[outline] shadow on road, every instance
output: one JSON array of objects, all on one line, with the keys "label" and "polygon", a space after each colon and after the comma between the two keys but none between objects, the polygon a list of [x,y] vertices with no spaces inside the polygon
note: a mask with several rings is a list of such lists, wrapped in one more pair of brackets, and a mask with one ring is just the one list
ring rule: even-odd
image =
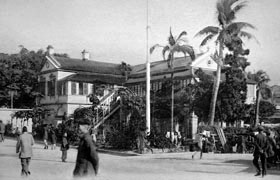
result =
[{"label": "shadow on road", "polygon": [[54,160],[46,159],[32,158],[32,160],[37,161],[42,161],[53,162],[66,163],[74,163],[76,162],[69,161],[63,162],[60,160]]},{"label": "shadow on road", "polygon": [[[244,172],[251,173],[256,171],[253,165],[252,160],[254,159],[250,160],[239,159],[237,160],[233,160],[225,161],[225,163],[233,164],[243,166],[245,166],[249,167],[245,169],[240,172]],[[269,168],[271,169],[267,169],[267,174],[280,175],[280,169],[278,168],[279,169],[275,168]]]},{"label": "shadow on road", "polygon": [[0,153],[0,157],[18,157],[18,154],[10,154]]},{"label": "shadow on road", "polygon": [[97,149],[97,152],[105,154],[107,154],[119,156],[137,156],[139,155],[135,153],[125,152],[116,151],[101,149]]},{"label": "shadow on road", "polygon": [[158,157],[160,158],[155,158],[153,159],[167,160],[173,160],[184,161],[188,161],[192,160],[190,156],[190,158],[183,158],[169,157]]}]

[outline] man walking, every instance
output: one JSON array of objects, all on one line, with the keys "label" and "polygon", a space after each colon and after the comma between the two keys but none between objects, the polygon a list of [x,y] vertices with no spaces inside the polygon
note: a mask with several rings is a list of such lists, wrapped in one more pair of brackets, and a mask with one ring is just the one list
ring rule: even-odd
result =
[{"label": "man walking", "polygon": [[5,130],[5,126],[2,120],[0,120],[0,142],[4,142],[4,136]]},{"label": "man walking", "polygon": [[[253,161],[253,163],[257,170],[257,173],[254,175],[256,176],[260,176],[261,174],[263,178],[266,174],[266,155],[267,157],[266,153],[268,146],[268,140],[263,131],[264,131],[264,128],[260,126],[259,128],[258,126],[258,133],[255,137],[255,143],[254,141],[255,149],[253,155],[254,156]],[[261,161],[262,170],[260,169],[259,164],[259,158]]]},{"label": "man walking", "polygon": [[44,146],[45,144],[44,149],[48,149],[48,132],[49,130],[48,125],[45,125],[44,130],[44,138],[43,136],[44,142]]},{"label": "man walking", "polygon": [[208,142],[205,131],[204,133],[200,133],[195,135],[194,144],[195,151],[192,155],[192,159],[194,159],[196,154],[198,153],[196,152],[200,152],[200,159],[202,159],[203,154],[203,150],[205,149]]},{"label": "man walking", "polygon": [[75,168],[73,172],[73,175],[75,178],[80,177],[94,176],[97,175],[99,166],[99,160],[98,155],[96,149],[97,149],[96,145],[91,136],[89,132],[89,131],[91,127],[90,117],[87,116],[88,112],[87,113],[88,109],[87,108],[83,108],[79,110],[79,111],[77,119],[74,119],[78,122],[80,134],[80,140],[76,162],[76,164]]},{"label": "man walking", "polygon": [[22,169],[21,174],[23,176],[27,176],[31,174],[29,170],[29,165],[31,160],[32,152],[32,147],[34,144],[34,140],[32,135],[27,132],[27,128],[25,125],[22,130],[22,133],[19,138],[16,147],[16,152],[19,153],[20,153],[19,156],[21,160]]}]

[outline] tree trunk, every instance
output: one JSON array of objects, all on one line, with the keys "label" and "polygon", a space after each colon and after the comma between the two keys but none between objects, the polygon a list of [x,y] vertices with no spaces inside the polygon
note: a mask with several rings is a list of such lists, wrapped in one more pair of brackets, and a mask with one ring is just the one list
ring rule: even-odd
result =
[{"label": "tree trunk", "polygon": [[255,116],[255,120],[254,127],[256,127],[259,123],[259,111],[260,97],[260,90],[257,90],[256,105]]},{"label": "tree trunk", "polygon": [[219,59],[215,61],[218,61],[217,64],[216,81],[215,79],[213,86],[212,97],[210,106],[209,119],[209,125],[212,126],[214,125],[215,113],[216,104],[218,92],[219,90],[221,75],[221,67],[223,62],[222,61],[223,56],[222,47],[222,43],[220,43],[219,48]]}]

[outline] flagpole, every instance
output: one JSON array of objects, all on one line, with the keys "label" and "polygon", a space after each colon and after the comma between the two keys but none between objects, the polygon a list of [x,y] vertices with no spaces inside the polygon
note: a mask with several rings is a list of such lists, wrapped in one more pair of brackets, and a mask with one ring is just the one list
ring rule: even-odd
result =
[{"label": "flagpole", "polygon": [[146,129],[147,127],[146,132],[148,134],[150,134],[150,60],[149,43],[149,28],[150,30],[149,21],[149,0],[146,0]]}]

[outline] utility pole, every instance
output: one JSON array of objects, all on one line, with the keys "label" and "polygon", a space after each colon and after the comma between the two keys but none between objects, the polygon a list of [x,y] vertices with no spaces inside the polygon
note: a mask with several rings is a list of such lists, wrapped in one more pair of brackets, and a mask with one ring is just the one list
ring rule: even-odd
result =
[{"label": "utility pole", "polygon": [[149,43],[149,28],[150,30],[149,21],[149,0],[146,0],[146,129],[147,127],[146,132],[148,134],[150,134],[150,60]]}]

